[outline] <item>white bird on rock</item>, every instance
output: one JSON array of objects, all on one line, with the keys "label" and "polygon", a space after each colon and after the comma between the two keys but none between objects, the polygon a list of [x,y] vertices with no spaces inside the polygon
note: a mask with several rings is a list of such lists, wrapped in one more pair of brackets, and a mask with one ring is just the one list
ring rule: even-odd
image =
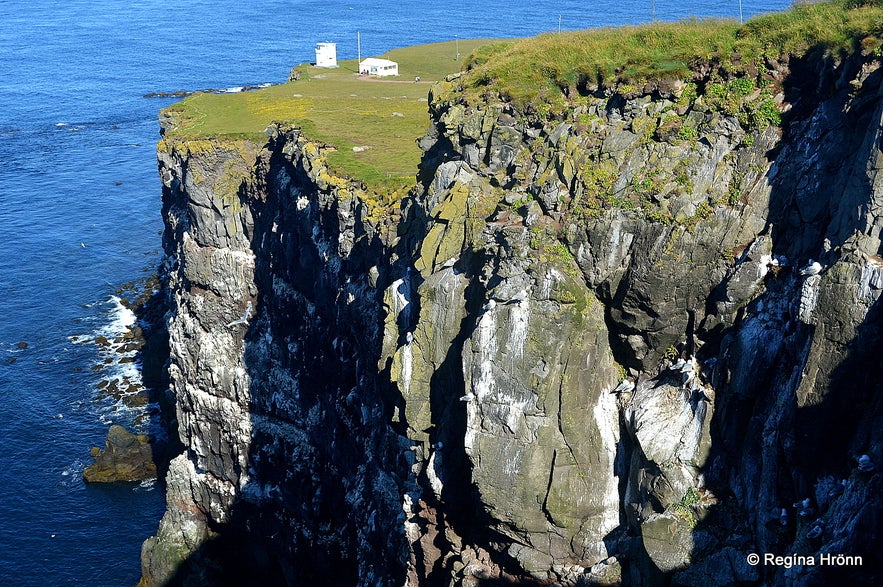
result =
[{"label": "white bird on rock", "polygon": [[875,470],[875,466],[871,459],[869,455],[863,453],[858,459],[858,469],[863,472],[872,472]]},{"label": "white bird on rock", "polygon": [[629,392],[635,389],[635,383],[629,379],[625,378],[610,392],[616,394]]},{"label": "white bird on rock", "polygon": [[525,290],[521,290],[513,296],[507,303],[509,304],[514,303],[519,303],[528,299],[528,292]]},{"label": "white bird on rock", "polygon": [[812,260],[814,259],[810,259],[807,265],[800,269],[800,275],[805,276],[809,276],[816,275],[820,273],[822,269],[822,265],[817,261]]},{"label": "white bird on rock", "polygon": [[227,324],[227,327],[231,327],[239,325],[247,325],[252,311],[252,304],[250,300],[242,316],[238,319],[232,321]]}]

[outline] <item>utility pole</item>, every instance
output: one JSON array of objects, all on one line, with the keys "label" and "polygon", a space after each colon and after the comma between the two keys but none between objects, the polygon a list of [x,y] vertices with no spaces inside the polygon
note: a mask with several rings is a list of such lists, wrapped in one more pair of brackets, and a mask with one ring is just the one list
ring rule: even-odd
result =
[{"label": "utility pole", "polygon": [[558,33],[561,33],[561,30],[562,16],[560,13],[558,16]]},{"label": "utility pole", "polygon": [[740,25],[744,24],[743,21],[742,2],[742,0],[739,0],[739,11],[740,21]]},{"label": "utility pole", "polygon": [[656,20],[656,4],[655,0],[651,0],[651,20],[654,21]]}]

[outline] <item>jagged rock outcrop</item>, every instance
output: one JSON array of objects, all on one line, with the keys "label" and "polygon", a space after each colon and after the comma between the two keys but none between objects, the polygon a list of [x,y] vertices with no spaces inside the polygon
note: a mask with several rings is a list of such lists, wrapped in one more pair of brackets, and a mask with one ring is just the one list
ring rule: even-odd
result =
[{"label": "jagged rock outcrop", "polygon": [[109,429],[103,450],[97,447],[92,448],[94,463],[86,467],[83,472],[84,481],[95,483],[131,482],[157,478],[157,466],[154,460],[152,447],[148,435],[135,435],[119,425],[112,425]]},{"label": "jagged rock outcrop", "polygon": [[[878,57],[858,54],[846,59],[771,63],[783,125],[755,115],[761,94],[746,94],[738,112],[721,109],[702,91],[722,75],[709,67],[690,84],[660,83],[643,91],[603,89],[582,96],[564,113],[544,117],[501,100],[465,100],[456,75],[433,89],[420,185],[403,203],[400,218],[375,214],[361,184],[329,172],[320,146],[295,129],[272,126],[266,142],[171,140],[161,142],[171,379],[185,451],[169,467],[169,511],[143,551],[144,584],[236,584],[247,576],[290,585],[667,584],[827,584],[835,576],[869,586],[883,576],[872,549],[881,540],[881,459],[881,321],[883,199],[879,171],[883,105]],[[862,566],[748,564],[747,554],[862,556]]]}]

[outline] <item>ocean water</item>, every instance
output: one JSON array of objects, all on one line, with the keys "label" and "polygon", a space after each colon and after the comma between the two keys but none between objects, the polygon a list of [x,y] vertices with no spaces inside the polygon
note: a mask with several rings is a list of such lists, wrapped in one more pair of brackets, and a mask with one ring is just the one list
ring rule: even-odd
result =
[{"label": "ocean water", "polygon": [[[81,477],[91,446],[102,445],[110,422],[131,427],[141,412],[123,408],[97,391],[97,385],[123,366],[91,369],[106,358],[89,339],[101,333],[112,334],[131,318],[112,297],[121,284],[147,277],[160,260],[160,190],[153,149],[158,138],[157,111],[173,100],[143,97],[150,92],[232,87],[284,81],[292,65],[312,59],[316,41],[335,41],[341,60],[356,57],[356,32],[361,32],[362,56],[377,55],[396,47],[462,38],[522,37],[550,31],[645,22],[711,16],[739,18],[740,2],[599,0],[595,2],[494,0],[480,2],[295,0],[216,1],[6,0],[0,3],[0,225],[4,233],[0,239],[0,585],[30,586],[87,585],[95,587],[133,585],[138,581],[140,543],[154,532],[164,507],[162,483],[97,487],[84,484]],[[788,1],[744,1],[742,16],[786,8]]]}]

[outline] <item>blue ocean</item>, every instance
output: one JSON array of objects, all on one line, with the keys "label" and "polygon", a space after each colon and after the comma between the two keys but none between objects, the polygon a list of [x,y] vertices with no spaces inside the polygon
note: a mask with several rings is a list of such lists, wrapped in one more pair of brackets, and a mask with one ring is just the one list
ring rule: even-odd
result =
[{"label": "blue ocean", "polygon": [[160,259],[160,190],[154,152],[158,134],[157,113],[173,99],[144,97],[148,93],[233,87],[285,81],[292,66],[313,59],[315,42],[336,41],[339,59],[356,58],[358,32],[363,56],[378,55],[392,48],[455,39],[528,36],[550,31],[712,16],[737,18],[785,8],[789,1],[599,0],[595,2],[494,0],[480,2],[417,0],[351,2],[339,0],[179,0],[124,2],[109,0],[5,0],[0,3],[0,226],[5,231],[0,240],[0,586],[133,586],[140,576],[140,543],[155,531],[165,505],[162,482],[107,486],[85,485],[81,477],[92,446],[101,446],[112,422],[138,430],[145,408],[129,408],[102,394],[97,387],[108,378],[139,377],[133,364],[120,364],[93,342],[98,335],[113,337],[135,318],[117,302],[120,286],[151,276]]}]

